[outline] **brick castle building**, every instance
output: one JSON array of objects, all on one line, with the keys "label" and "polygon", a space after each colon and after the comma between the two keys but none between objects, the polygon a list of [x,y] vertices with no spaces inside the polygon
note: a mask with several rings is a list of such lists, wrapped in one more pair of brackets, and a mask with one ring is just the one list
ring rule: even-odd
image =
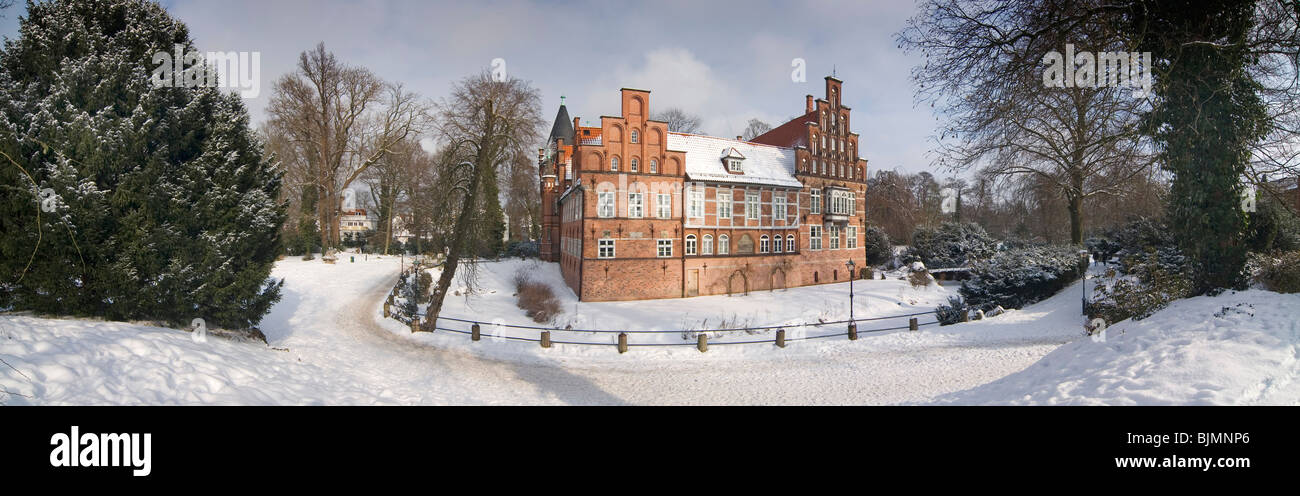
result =
[{"label": "brick castle building", "polygon": [[621,116],[601,116],[597,127],[585,127],[561,105],[545,149],[538,150],[542,209],[541,259],[559,263],[566,282],[583,301],[627,300],[739,293],[849,280],[846,262],[862,263],[862,238],[865,215],[867,161],[859,157],[858,135],[850,131],[850,109],[841,104],[841,80],[826,77],[824,98],[806,97],[804,114],[749,141],[671,132],[665,123],[650,119],[650,90],[621,89]]}]

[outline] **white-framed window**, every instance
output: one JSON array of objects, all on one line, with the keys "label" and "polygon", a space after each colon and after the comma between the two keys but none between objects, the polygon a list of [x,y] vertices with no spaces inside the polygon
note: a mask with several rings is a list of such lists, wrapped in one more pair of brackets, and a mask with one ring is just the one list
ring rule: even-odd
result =
[{"label": "white-framed window", "polygon": [[638,130],[635,129],[631,130],[630,135],[631,143],[635,144],[640,142],[639,141],[639,134]]},{"label": "white-framed window", "polygon": [[656,205],[658,218],[665,219],[671,218],[672,214],[671,195],[670,193],[661,193],[657,195],[657,201]]},{"label": "white-framed window", "polygon": [[615,192],[599,192],[597,205],[598,209],[597,216],[603,218],[607,218],[614,217],[615,213]]},{"label": "white-framed window", "polygon": [[857,192],[851,192],[848,197],[848,215],[856,215]]},{"label": "white-framed window", "polygon": [[786,252],[792,253],[796,251],[796,239],[793,234],[789,234],[786,238]]},{"label": "white-framed window", "polygon": [[718,237],[718,241],[717,252],[720,255],[724,255],[729,254],[729,235],[723,234]]},{"label": "white-framed window", "polygon": [[773,211],[773,215],[774,219],[779,219],[784,220],[787,216],[787,198],[784,192],[774,192]]},{"label": "white-framed window", "polygon": [[759,193],[746,193],[746,198],[745,215],[747,219],[756,220],[760,218],[760,197]]},{"label": "white-framed window", "polygon": [[769,245],[770,241],[768,235],[761,235],[760,240],[759,253],[769,253]]},{"label": "white-framed window", "polygon": [[822,246],[822,231],[821,226],[815,225],[810,225],[810,230],[809,228],[810,235],[809,250],[820,250]]},{"label": "white-framed window", "polygon": [[840,230],[838,226],[832,225],[828,231],[829,243],[829,249],[839,249],[840,245]]},{"label": "white-framed window", "polygon": [[704,214],[704,191],[694,190],[688,192],[687,216],[693,218],[702,218]]},{"label": "white-framed window", "polygon": [[671,257],[673,253],[673,239],[657,239],[657,257]]},{"label": "white-framed window", "polygon": [[857,249],[857,226],[847,226],[846,229],[846,236],[845,245],[847,249]]},{"label": "white-framed window", "polygon": [[658,173],[657,160],[653,159],[651,159],[649,163],[649,172],[652,173]]},{"label": "white-framed window", "polygon": [[731,190],[718,189],[716,199],[717,197],[717,217],[719,221],[726,219],[730,220],[733,214],[732,201],[732,194]]},{"label": "white-framed window", "polygon": [[783,250],[783,237],[778,234],[773,236],[772,241],[772,253],[781,253]]},{"label": "white-framed window", "polygon": [[640,218],[644,217],[644,193],[628,193],[628,218]]},{"label": "white-framed window", "polygon": [[615,240],[606,238],[598,240],[598,258],[607,259],[615,257]]},{"label": "white-framed window", "polygon": [[738,173],[743,171],[741,164],[741,160],[737,159],[728,159],[727,162],[729,171],[731,172]]},{"label": "white-framed window", "polygon": [[639,172],[639,162],[638,158],[633,157],[630,161],[630,172]]},{"label": "white-framed window", "polygon": [[613,171],[618,171],[619,169],[620,162],[618,157],[612,157],[611,160],[610,164],[611,164],[610,170]]},{"label": "white-framed window", "polygon": [[814,189],[810,191],[811,198],[810,201],[810,214],[821,214],[821,205],[822,195],[820,189]]},{"label": "white-framed window", "polygon": [[685,255],[697,255],[697,240],[696,235],[692,234],[685,237]]},{"label": "white-framed window", "polygon": [[711,255],[713,252],[713,236],[707,234],[702,237],[701,250],[701,254],[706,255]]}]

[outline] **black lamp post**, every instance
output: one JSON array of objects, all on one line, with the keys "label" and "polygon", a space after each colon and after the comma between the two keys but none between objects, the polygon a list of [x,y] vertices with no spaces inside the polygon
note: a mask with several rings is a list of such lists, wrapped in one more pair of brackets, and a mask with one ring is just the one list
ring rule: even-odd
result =
[{"label": "black lamp post", "polygon": [[851,258],[846,264],[849,273],[850,281],[850,316],[848,328],[848,333],[850,340],[857,340],[857,335],[856,322],[854,319],[854,293],[853,289],[854,271],[855,265]]}]

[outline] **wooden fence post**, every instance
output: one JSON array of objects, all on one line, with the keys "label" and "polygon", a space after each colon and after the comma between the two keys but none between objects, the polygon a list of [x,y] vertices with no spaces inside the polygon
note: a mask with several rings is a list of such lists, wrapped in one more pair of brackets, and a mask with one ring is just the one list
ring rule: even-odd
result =
[{"label": "wooden fence post", "polygon": [[476,323],[471,326],[471,335],[472,341],[480,341],[481,337],[481,330],[479,324]]},{"label": "wooden fence post", "polygon": [[909,319],[909,331],[917,331],[919,326],[918,325],[918,319],[915,317],[913,317]]},{"label": "wooden fence post", "polygon": [[848,325],[848,336],[850,340],[858,340],[857,326],[855,321],[850,321]]},{"label": "wooden fence post", "polygon": [[390,309],[390,304],[386,302],[383,307],[383,316],[386,318],[390,317],[391,314]]},{"label": "wooden fence post", "polygon": [[618,335],[618,352],[621,354],[628,352],[627,335],[624,331]]},{"label": "wooden fence post", "polygon": [[699,333],[697,340],[697,349],[701,352],[708,352],[707,335],[704,333]]},{"label": "wooden fence post", "polygon": [[414,317],[412,317],[410,325],[412,334],[420,331],[420,327],[418,315]]},{"label": "wooden fence post", "polygon": [[786,333],[784,329],[778,329],[776,336],[776,346],[783,348],[786,346]]},{"label": "wooden fence post", "polygon": [[960,315],[960,322],[968,322],[969,320],[969,312],[967,311],[963,311]]},{"label": "wooden fence post", "polygon": [[551,348],[551,331],[542,331],[540,339],[541,347],[544,348]]}]

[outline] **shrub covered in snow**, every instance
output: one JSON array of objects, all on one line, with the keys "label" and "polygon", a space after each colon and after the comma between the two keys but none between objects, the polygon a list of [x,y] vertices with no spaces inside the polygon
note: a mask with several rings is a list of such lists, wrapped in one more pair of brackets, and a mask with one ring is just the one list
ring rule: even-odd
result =
[{"label": "shrub covered in snow", "polygon": [[913,233],[913,242],[907,254],[908,259],[921,261],[931,268],[947,268],[964,267],[975,261],[985,259],[994,253],[997,243],[982,227],[975,223],[963,223],[947,222],[937,227],[920,227]]},{"label": "shrub covered in snow", "polygon": [[1124,275],[1111,274],[1094,289],[1094,296],[1088,307],[1089,318],[1100,317],[1110,324],[1127,319],[1142,320],[1175,300],[1190,296],[1193,288],[1187,271],[1185,258],[1173,246],[1164,246],[1151,253],[1123,257],[1121,267]]},{"label": "shrub covered in snow", "polygon": [[970,310],[964,299],[958,296],[950,296],[948,304],[938,306],[935,312],[938,322],[942,325],[951,325],[961,322],[961,318],[963,314],[968,314]]},{"label": "shrub covered in snow", "polygon": [[867,265],[874,266],[882,265],[890,262],[893,254],[892,244],[888,235],[880,228],[873,226],[867,226],[864,231],[864,256]]},{"label": "shrub covered in snow", "polygon": [[1051,296],[1079,278],[1082,274],[1076,248],[1071,246],[1045,246],[1002,251],[987,260],[977,261],[971,265],[971,278],[963,282],[960,291],[970,307],[988,310],[1000,305],[1005,308],[1019,308]]},{"label": "shrub covered in snow", "polygon": [[1295,293],[1300,292],[1300,251],[1291,251],[1272,256],[1258,257],[1258,271],[1254,276],[1256,280],[1263,285],[1265,289],[1281,293]]}]

